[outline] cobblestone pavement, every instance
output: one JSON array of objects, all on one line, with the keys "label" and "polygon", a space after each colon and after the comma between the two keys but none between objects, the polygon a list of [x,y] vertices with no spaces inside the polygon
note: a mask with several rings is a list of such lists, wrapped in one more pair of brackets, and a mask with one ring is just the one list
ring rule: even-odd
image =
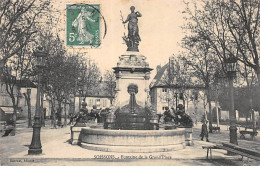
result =
[{"label": "cobblestone pavement", "polygon": [[[128,153],[117,153],[94,151],[85,149],[79,146],[71,145],[68,142],[70,135],[70,130],[69,126],[63,128],[51,129],[49,124],[42,128],[41,133],[41,139],[43,154],[36,156],[27,156],[28,147],[31,141],[32,135],[32,128],[26,128],[26,124],[18,126],[17,135],[0,138],[1,165],[48,165],[46,166],[55,165],[78,165],[76,166],[85,165],[166,165],[183,166],[181,165],[190,166],[234,166],[251,165],[256,166],[260,165],[256,160],[251,160],[247,163],[241,161],[241,156],[227,156],[225,150],[213,150],[213,160],[206,160],[206,150],[201,149],[203,145],[212,145],[223,142],[229,142],[229,131],[227,131],[227,126],[221,126],[221,133],[208,134],[210,142],[201,141],[199,137],[201,124],[199,124],[193,128],[193,134],[194,146],[187,146],[185,149],[171,152],[157,153],[136,153],[132,154]],[[238,142],[240,146],[254,149],[260,152],[260,137],[256,136],[256,140],[252,141],[248,139],[246,140],[240,140],[238,134]],[[148,159],[125,159],[124,156],[131,156],[134,155],[148,156]],[[110,155],[112,154],[119,158],[117,159],[97,159],[101,155]],[[167,158],[160,158],[165,157]]]}]

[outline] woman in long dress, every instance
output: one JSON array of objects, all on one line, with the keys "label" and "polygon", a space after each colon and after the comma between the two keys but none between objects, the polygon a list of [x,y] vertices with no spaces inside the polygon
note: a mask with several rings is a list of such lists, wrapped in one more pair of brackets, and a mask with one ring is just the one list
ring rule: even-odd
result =
[{"label": "woman in long dress", "polygon": [[81,11],[75,20],[73,21],[72,26],[74,27],[78,27],[78,36],[77,41],[80,41],[80,44],[84,44],[84,42],[90,42],[90,45],[92,42],[93,37],[94,39],[94,35],[91,34],[87,31],[86,20],[88,20],[92,22],[94,22],[96,21],[90,18],[91,14],[91,12],[86,10],[84,6],[81,10]]}]

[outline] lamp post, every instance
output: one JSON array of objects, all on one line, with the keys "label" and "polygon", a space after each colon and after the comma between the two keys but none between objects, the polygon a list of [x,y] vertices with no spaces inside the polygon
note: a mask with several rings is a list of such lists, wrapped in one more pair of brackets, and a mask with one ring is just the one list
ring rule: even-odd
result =
[{"label": "lamp post", "polygon": [[34,52],[34,54],[36,58],[36,66],[39,73],[38,74],[38,82],[37,91],[36,110],[34,119],[33,130],[32,140],[30,146],[29,145],[28,155],[35,155],[40,154],[42,153],[42,149],[40,136],[41,124],[40,118],[41,114],[40,115],[41,109],[40,111],[41,87],[41,81],[42,71],[45,65],[47,54],[48,53],[44,52],[42,47],[38,47],[37,51]]},{"label": "lamp post", "polygon": [[225,66],[227,73],[229,85],[229,89],[230,105],[229,112],[230,126],[229,131],[230,129],[230,143],[238,145],[237,138],[237,134],[236,121],[234,105],[234,96],[233,79],[235,78],[236,74],[236,65],[237,61],[236,57],[229,55],[229,57],[228,57],[224,60]]}]

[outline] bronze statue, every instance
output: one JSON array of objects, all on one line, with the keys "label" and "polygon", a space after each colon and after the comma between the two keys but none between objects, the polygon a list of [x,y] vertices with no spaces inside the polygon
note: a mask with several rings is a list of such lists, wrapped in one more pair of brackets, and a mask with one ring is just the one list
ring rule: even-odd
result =
[{"label": "bronze statue", "polygon": [[128,16],[127,19],[122,23],[124,24],[128,22],[128,37],[124,36],[123,39],[124,39],[126,43],[128,48],[127,51],[139,51],[138,49],[139,41],[141,41],[139,34],[138,21],[138,17],[140,17],[142,16],[140,12],[135,12],[135,7],[133,6],[130,7],[131,12]]}]

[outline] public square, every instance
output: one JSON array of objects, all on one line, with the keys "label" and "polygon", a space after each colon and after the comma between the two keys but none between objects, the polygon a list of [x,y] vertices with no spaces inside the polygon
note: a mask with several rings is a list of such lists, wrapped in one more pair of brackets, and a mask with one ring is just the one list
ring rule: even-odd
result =
[{"label": "public square", "polygon": [[[1,145],[5,145],[0,147],[1,155],[1,165],[15,166],[32,165],[54,166],[59,165],[75,166],[88,165],[98,165],[102,166],[107,165],[146,165],[163,165],[170,166],[168,165],[181,166],[254,166],[258,166],[260,165],[259,161],[249,159],[249,162],[245,157],[243,162],[240,156],[227,156],[225,150],[212,150],[213,160],[206,160],[206,150],[201,147],[229,141],[227,127],[226,125],[221,125],[221,134],[214,133],[209,135],[210,142],[201,141],[199,136],[201,125],[200,123],[194,127],[193,137],[194,145],[185,149],[177,151],[161,153],[137,153],[133,154],[129,153],[121,153],[93,151],[82,148],[80,146],[68,144],[68,140],[70,139],[70,130],[69,126],[62,128],[54,129],[50,129],[49,124],[42,128],[42,143],[43,155],[28,156],[28,149],[31,139],[32,129],[27,129],[25,121],[21,121],[18,128],[18,133],[15,137],[16,139],[12,137],[4,137],[0,138]],[[238,141],[240,146],[242,146],[259,151],[260,149],[260,138],[258,135],[254,141],[248,139],[239,139]],[[120,155],[127,156],[145,156],[159,157],[163,155],[168,158],[171,157],[171,159],[137,159],[139,160],[131,159],[122,159]],[[112,153],[115,157],[119,157],[119,159],[97,159],[99,155],[111,155]]]},{"label": "public square", "polygon": [[237,1],[211,0],[186,1],[180,0],[65,0],[0,0],[0,129],[1,133],[0,166],[93,166],[97,165],[140,166],[260,166],[260,161],[260,30],[260,0]]}]

